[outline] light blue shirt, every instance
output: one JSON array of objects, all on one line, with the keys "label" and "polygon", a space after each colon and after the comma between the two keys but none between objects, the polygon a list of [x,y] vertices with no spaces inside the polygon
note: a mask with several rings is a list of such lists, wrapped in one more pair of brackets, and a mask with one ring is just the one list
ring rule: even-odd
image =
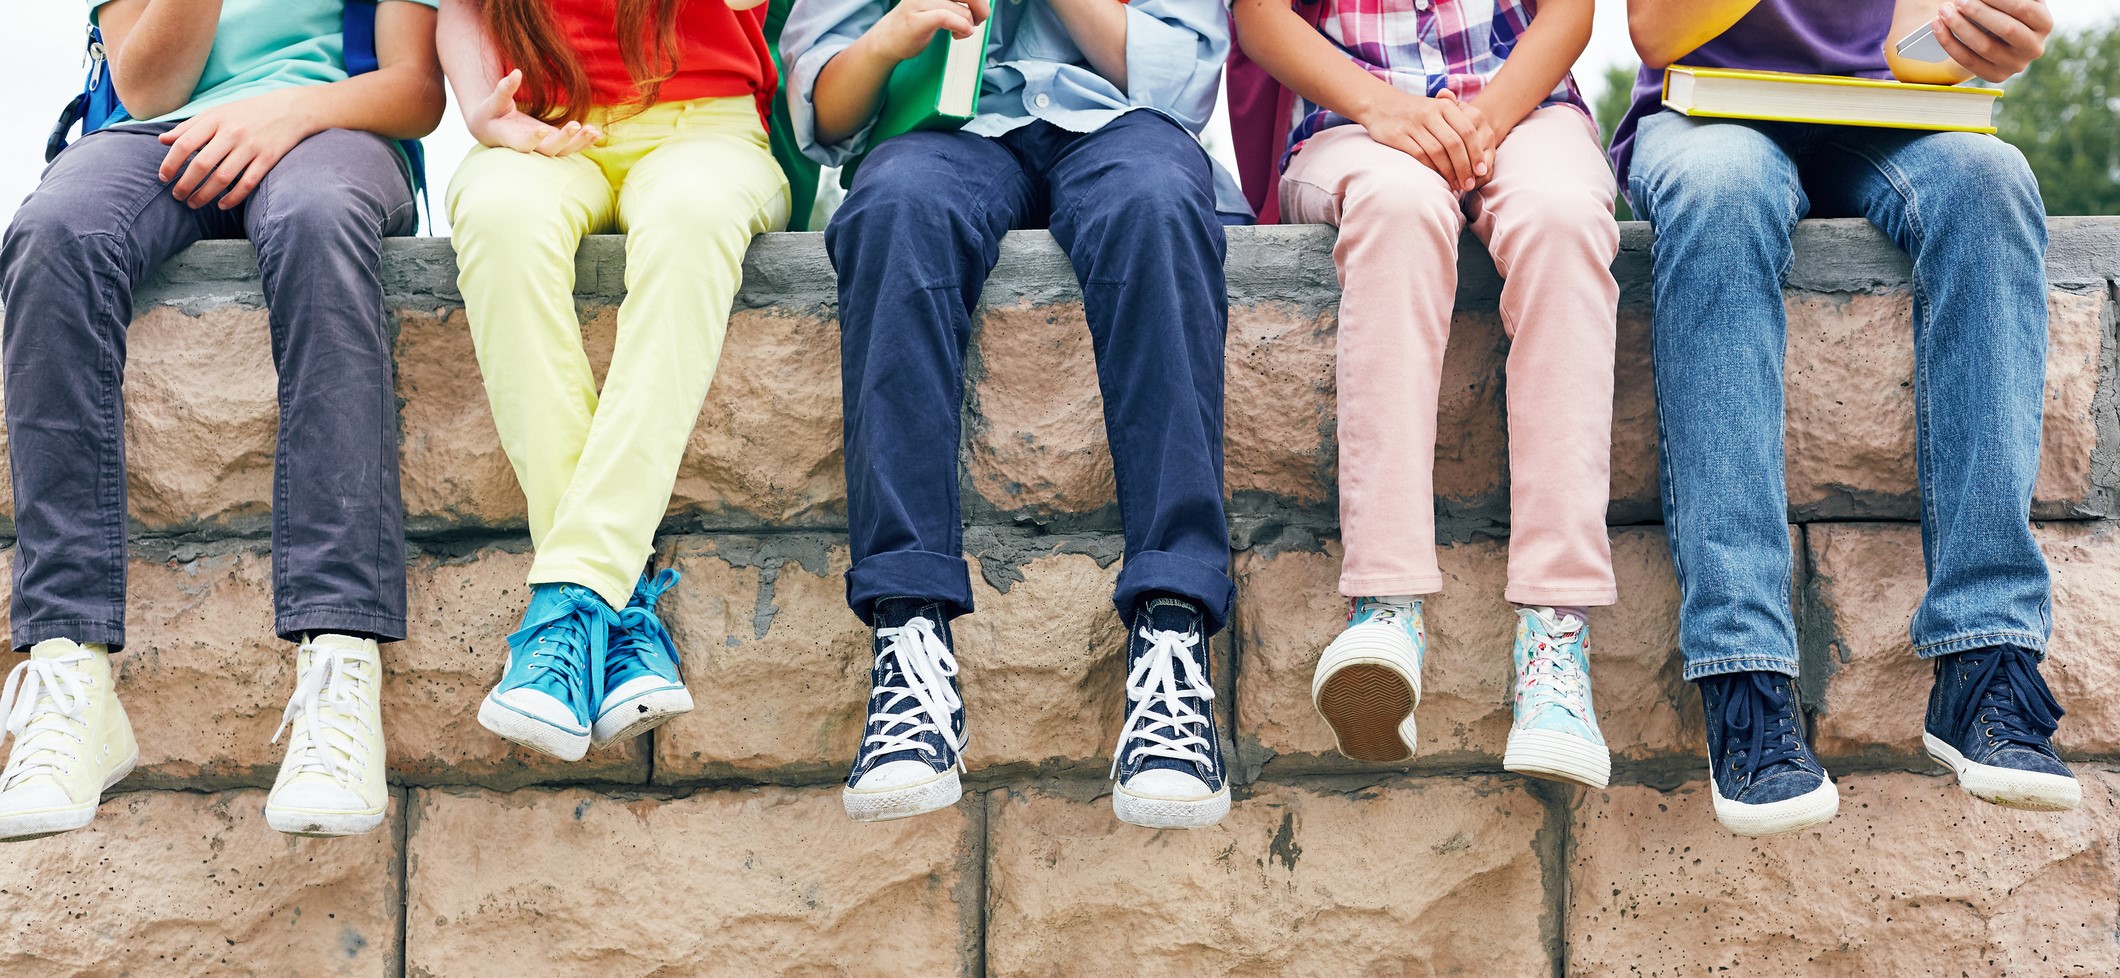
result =
[{"label": "light blue shirt", "polygon": [[[994,137],[1040,120],[1073,132],[1093,133],[1125,113],[1142,109],[1162,113],[1198,137],[1213,112],[1230,46],[1227,0],[1132,0],[1126,6],[1126,92],[1095,72],[1045,0],[992,0],[993,14],[978,112],[964,131]],[[879,21],[888,8],[888,0],[796,0],[780,38],[793,133],[802,152],[823,165],[841,167],[867,151],[874,118],[842,142],[822,146],[816,139],[814,89],[824,66]],[[1226,214],[1251,214],[1234,178],[1212,161],[1217,191],[1217,210]]]}]

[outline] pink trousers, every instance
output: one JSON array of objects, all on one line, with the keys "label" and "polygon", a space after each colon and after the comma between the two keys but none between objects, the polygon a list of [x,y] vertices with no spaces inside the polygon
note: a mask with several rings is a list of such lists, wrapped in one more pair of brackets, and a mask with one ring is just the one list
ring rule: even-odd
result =
[{"label": "pink trousers", "polygon": [[1349,596],[1426,594],[1442,587],[1435,546],[1433,473],[1441,373],[1456,292],[1458,242],[1467,224],[1489,249],[1505,282],[1500,299],[1501,323],[1510,340],[1506,371],[1511,513],[1507,600],[1532,605],[1607,605],[1617,600],[1605,519],[1608,501],[1617,285],[1609,270],[1619,243],[1612,211],[1615,184],[1588,121],[1573,108],[1537,109],[1508,135],[1497,150],[1493,180],[1469,194],[1452,190],[1443,178],[1408,155],[1375,142],[1357,125],[1334,127],[1311,138],[1289,164],[1280,186],[1284,220],[1337,225],[1335,256],[1342,292],[1338,331],[1338,426],[1341,527],[1345,554],[1339,590]]}]

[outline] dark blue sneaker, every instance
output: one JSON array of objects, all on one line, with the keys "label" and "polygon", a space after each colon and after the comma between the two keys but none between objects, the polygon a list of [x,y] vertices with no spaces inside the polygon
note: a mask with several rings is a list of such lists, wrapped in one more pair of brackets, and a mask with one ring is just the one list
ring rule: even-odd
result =
[{"label": "dark blue sneaker", "polygon": [[959,774],[966,735],[966,721],[947,621],[938,602],[909,598],[890,598],[877,602],[873,646],[872,687],[863,741],[842,796],[847,815],[858,821],[880,821],[914,816],[955,805],[962,793]]},{"label": "dark blue sneaker", "polygon": [[1191,603],[1177,598],[1152,598],[1135,610],[1127,653],[1128,674],[1125,687],[1129,708],[1115,752],[1112,775],[1118,782],[1113,794],[1113,810],[1120,820],[1148,828],[1198,828],[1216,825],[1229,811],[1230,798],[1213,715],[1208,649],[1202,612]]},{"label": "dark blue sneaker", "polygon": [[1977,798],[2007,807],[2038,811],[2066,811],[2078,806],[2081,788],[2050,742],[2063,712],[2040,673],[2036,654],[2009,644],[1942,656],[1935,659],[1935,681],[1929,698],[1923,741],[1930,757],[1953,770],[1963,790]]},{"label": "dark blue sneaker", "polygon": [[1803,739],[1792,677],[1766,671],[1749,671],[1707,677],[1697,682],[1704,700],[1715,815],[1724,826],[1738,835],[1755,837],[1797,831],[1827,822],[1838,812],[1838,791]]},{"label": "dark blue sneaker", "polygon": [[617,623],[617,613],[592,591],[576,584],[535,584],[521,628],[508,637],[509,653],[503,679],[483,700],[478,716],[480,724],[503,738],[570,761],[583,757],[590,743],[593,712],[603,695],[609,633]]},{"label": "dark blue sneaker", "polygon": [[636,737],[694,709],[693,700],[682,678],[677,650],[656,609],[657,601],[679,581],[679,573],[672,568],[653,575],[643,574],[610,636],[603,693],[592,728],[592,744],[598,747]]}]

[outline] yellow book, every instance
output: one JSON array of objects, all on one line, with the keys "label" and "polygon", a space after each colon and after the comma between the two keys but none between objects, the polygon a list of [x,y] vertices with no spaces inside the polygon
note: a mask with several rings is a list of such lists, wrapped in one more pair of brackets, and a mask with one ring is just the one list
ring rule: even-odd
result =
[{"label": "yellow book", "polygon": [[1662,104],[1687,116],[1944,131],[1995,132],[1993,117],[2000,89],[1906,83],[1886,80],[1672,65],[1666,70]]}]

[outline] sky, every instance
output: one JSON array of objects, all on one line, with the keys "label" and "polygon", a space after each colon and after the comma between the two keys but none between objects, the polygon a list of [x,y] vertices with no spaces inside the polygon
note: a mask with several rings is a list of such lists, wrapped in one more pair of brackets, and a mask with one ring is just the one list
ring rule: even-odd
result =
[{"label": "sky", "polygon": [[[86,6],[74,0],[6,0],[4,40],[0,40],[0,90],[10,94],[0,102],[0,222],[10,219],[21,199],[33,190],[42,167],[43,143],[59,110],[79,88],[83,75],[82,56]],[[1592,40],[1574,70],[1586,96],[1594,101],[1603,88],[1602,76],[1609,65],[1637,63],[1627,37],[1623,1],[1601,0],[1597,5]],[[446,188],[451,172],[473,144],[453,103],[437,131],[425,140],[431,185]],[[2082,27],[2112,17],[2120,7],[2116,0],[2050,0],[2061,29]],[[1226,121],[1219,110],[1205,140],[1226,158]]]}]

